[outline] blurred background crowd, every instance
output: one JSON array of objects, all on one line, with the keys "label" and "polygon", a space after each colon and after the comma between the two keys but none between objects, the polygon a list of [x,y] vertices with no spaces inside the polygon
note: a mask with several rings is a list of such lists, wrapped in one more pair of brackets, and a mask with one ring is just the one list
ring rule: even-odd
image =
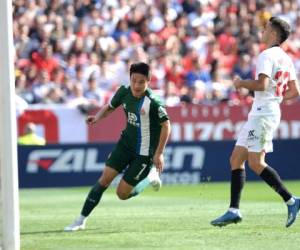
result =
[{"label": "blurred background crowd", "polygon": [[108,102],[111,96],[120,85],[129,83],[128,68],[132,62],[141,61],[147,62],[151,65],[152,73],[151,86],[166,102],[167,106],[175,106],[184,103],[204,104],[213,105],[225,101],[231,105],[241,105],[250,103],[252,99],[248,91],[236,92],[232,86],[233,75],[239,75],[242,79],[253,78],[257,56],[264,46],[259,42],[261,28],[271,16],[280,16],[289,22],[293,31],[288,42],[284,43],[284,48],[293,59],[299,77],[300,67],[300,0],[267,0],[263,1],[251,0],[84,0],[13,0],[13,27],[15,54],[16,95],[29,104],[43,103],[48,104],[64,103],[70,106],[86,105],[100,106]]}]

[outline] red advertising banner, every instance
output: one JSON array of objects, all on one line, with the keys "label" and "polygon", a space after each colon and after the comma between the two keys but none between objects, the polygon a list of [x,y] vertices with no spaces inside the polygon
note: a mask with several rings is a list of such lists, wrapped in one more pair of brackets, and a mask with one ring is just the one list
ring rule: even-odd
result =
[{"label": "red advertising banner", "polygon": [[[230,106],[223,104],[214,106],[192,105],[177,107],[170,107],[167,109],[172,125],[172,131],[170,140],[174,142],[183,141],[201,141],[214,140],[235,139],[242,126],[246,120],[251,106]],[[122,110],[119,109],[101,123],[89,128],[88,133],[89,142],[110,142],[115,141],[119,138],[120,132],[125,125],[125,117]],[[300,104],[298,103],[291,105],[282,105],[282,120],[275,136],[275,138],[289,139],[300,138]]]},{"label": "red advertising banner", "polygon": [[[86,115],[81,113],[77,108],[70,108],[62,105],[53,107],[45,105],[41,105],[38,107],[33,107],[27,110],[18,116],[19,135],[21,135],[25,125],[29,122],[34,122],[40,130],[40,135],[45,137],[47,143],[61,143],[114,142],[118,140],[121,130],[125,127],[126,123],[125,116],[121,108],[118,109],[109,116],[96,125],[88,126],[85,123]],[[239,131],[246,120],[250,107],[246,106],[230,106],[222,104],[213,106],[195,105],[189,105],[177,107],[170,107],[167,109],[172,125],[172,131],[170,141],[174,142],[185,141],[197,141],[220,140],[235,139]],[[279,128],[276,133],[275,138],[288,139],[300,138],[300,103],[296,103],[292,105],[282,105],[282,119]]]},{"label": "red advertising banner", "polygon": [[114,142],[118,140],[120,136],[120,132],[125,128],[126,124],[126,120],[125,115],[120,106],[117,110],[112,113],[108,117],[104,119],[99,123],[89,126],[88,127],[88,141],[91,142]]}]

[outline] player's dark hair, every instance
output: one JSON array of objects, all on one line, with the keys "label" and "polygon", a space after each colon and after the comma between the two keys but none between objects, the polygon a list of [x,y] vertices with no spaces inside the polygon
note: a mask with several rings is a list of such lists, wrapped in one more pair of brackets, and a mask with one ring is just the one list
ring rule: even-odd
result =
[{"label": "player's dark hair", "polygon": [[289,36],[291,32],[291,28],[289,24],[285,21],[284,20],[277,17],[271,17],[269,20],[269,21],[271,24],[271,25],[278,35],[279,39],[279,43],[282,44]]},{"label": "player's dark hair", "polygon": [[150,77],[150,68],[148,64],[141,62],[137,62],[139,63],[135,63],[131,64],[130,69],[130,76],[134,73],[138,73],[144,75],[149,79]]}]

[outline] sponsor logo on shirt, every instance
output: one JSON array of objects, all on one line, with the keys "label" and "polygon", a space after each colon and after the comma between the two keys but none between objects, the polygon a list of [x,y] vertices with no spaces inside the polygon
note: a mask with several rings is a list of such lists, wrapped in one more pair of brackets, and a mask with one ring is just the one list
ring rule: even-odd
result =
[{"label": "sponsor logo on shirt", "polygon": [[136,114],[132,113],[133,112],[128,112],[128,121],[127,119],[128,123],[129,123],[134,126],[138,127],[140,126],[138,122],[136,121],[138,120]]}]

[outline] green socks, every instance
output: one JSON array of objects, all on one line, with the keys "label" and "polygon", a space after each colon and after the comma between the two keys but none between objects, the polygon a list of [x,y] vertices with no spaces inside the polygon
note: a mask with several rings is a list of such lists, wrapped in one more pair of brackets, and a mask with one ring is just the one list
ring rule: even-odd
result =
[{"label": "green socks", "polygon": [[81,215],[87,217],[97,205],[99,202],[102,196],[102,195],[107,188],[107,187],[102,186],[97,182],[92,188],[89,193],[87,197],[81,212]]},{"label": "green socks", "polygon": [[[97,182],[92,188],[89,193],[86,199],[83,207],[81,213],[82,216],[87,217],[97,205],[99,202],[102,196],[102,195],[107,188],[107,187],[102,186]],[[130,198],[135,196],[142,192],[150,183],[149,179],[146,176],[146,178],[137,184],[132,191],[129,197]]]}]

